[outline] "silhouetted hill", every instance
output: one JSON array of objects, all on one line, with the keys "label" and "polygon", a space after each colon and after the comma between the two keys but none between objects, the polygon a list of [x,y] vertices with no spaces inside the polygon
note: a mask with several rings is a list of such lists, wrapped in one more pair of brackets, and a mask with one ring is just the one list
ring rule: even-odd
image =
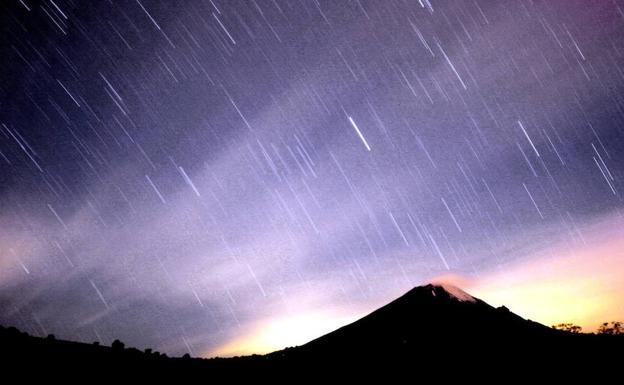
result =
[{"label": "silhouetted hill", "polygon": [[280,374],[282,376],[307,374],[314,375],[327,371],[364,375],[384,373],[406,374],[416,370],[423,373],[449,369],[458,370],[504,371],[533,369],[568,372],[583,367],[603,371],[616,369],[621,364],[624,340],[621,336],[609,336],[586,334],[579,335],[556,330],[520,317],[504,307],[495,308],[453,286],[427,285],[414,288],[401,297],[355,322],[301,346],[282,350],[262,356],[208,359],[170,358],[158,353],[125,348],[118,342],[111,347],[32,337],[11,328],[0,328],[0,360],[5,367],[52,368],[69,372],[83,370],[90,372],[120,370],[153,374],[208,375],[226,375],[232,377]]},{"label": "silhouetted hill", "polygon": [[553,329],[518,316],[505,307],[495,308],[455,287],[429,284],[412,289],[408,293],[357,321],[299,347],[279,351],[269,354],[277,359],[281,359],[292,365],[298,365],[313,361],[325,366],[356,367],[366,366],[364,370],[374,371],[387,367],[408,369],[418,366],[424,369],[449,365],[460,367],[476,365],[507,367],[526,365],[568,365],[573,361],[582,361],[586,366],[611,359],[609,355],[624,348],[624,338],[587,334],[573,334]]},{"label": "silhouetted hill", "polygon": [[333,352],[342,352],[357,355],[374,355],[375,351],[384,351],[389,355],[417,354],[422,350],[434,351],[452,349],[454,353],[473,348],[475,343],[497,345],[520,344],[532,339],[568,337],[566,333],[554,330],[538,323],[526,320],[511,312],[505,307],[495,308],[455,287],[430,284],[414,288],[401,297],[357,321],[308,343],[300,348],[306,351],[325,350],[331,344]]}]

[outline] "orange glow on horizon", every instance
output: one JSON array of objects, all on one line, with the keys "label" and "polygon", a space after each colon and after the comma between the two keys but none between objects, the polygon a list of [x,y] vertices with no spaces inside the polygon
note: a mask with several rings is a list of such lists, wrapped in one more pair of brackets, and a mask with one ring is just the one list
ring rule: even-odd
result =
[{"label": "orange glow on horizon", "polygon": [[354,321],[359,317],[341,314],[330,312],[305,312],[302,314],[280,317],[265,321],[256,326],[253,331],[202,355],[206,357],[228,357],[255,354],[263,354],[293,346],[301,345]]},{"label": "orange glow on horizon", "polygon": [[582,326],[584,332],[594,332],[601,323],[624,319],[624,238],[619,227],[615,227],[617,234],[601,235],[594,238],[588,246],[579,250],[557,252],[555,257],[539,255],[503,268],[498,272],[485,273],[479,277],[469,278],[453,275],[445,276],[437,279],[460,286],[473,296],[477,297],[494,306],[504,305],[516,314],[549,326],[560,323],[569,322]]}]

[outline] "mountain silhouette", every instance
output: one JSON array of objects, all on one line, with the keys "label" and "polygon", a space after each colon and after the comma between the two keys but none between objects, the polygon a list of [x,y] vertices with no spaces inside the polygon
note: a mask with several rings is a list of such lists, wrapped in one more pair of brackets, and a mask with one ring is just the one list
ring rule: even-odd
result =
[{"label": "mountain silhouette", "polygon": [[533,350],[531,359],[553,359],[563,351],[597,340],[596,336],[573,336],[568,333],[556,330],[518,316],[505,307],[496,308],[454,286],[437,284],[430,284],[414,288],[399,298],[358,320],[299,347],[271,353],[271,356],[278,357],[296,364],[313,360],[327,365],[356,366],[364,362],[379,365],[412,365],[414,360],[424,363],[437,363],[434,357],[449,355],[459,357],[466,362],[473,360],[476,351],[483,360],[498,361],[504,356],[510,357],[535,346],[541,346],[540,350]]},{"label": "mountain silhouette", "polygon": [[587,368],[614,369],[624,348],[624,337],[587,334],[574,334],[550,328],[536,322],[524,319],[504,307],[496,308],[456,287],[443,284],[430,284],[414,288],[402,296],[356,321],[298,347],[291,347],[268,354],[229,358],[198,359],[189,357],[171,358],[156,352],[126,348],[118,340],[110,347],[29,336],[12,328],[0,328],[0,363],[7,368],[27,367],[50,368],[62,367],[89,371],[119,369],[152,374],[219,375],[234,377],[280,374],[284,376],[305,374],[314,375],[321,371],[363,375],[385,373],[406,374],[416,370],[424,373],[452,369],[515,371],[524,368],[555,371],[569,371],[570,364],[579,362]]},{"label": "mountain silhouette", "polygon": [[331,351],[348,352],[355,355],[373,355],[377,351],[385,351],[391,355],[415,354],[423,350],[439,350],[453,347],[455,351],[463,348],[460,342],[468,349],[474,343],[485,343],[493,345],[524,343],[533,338],[556,338],[564,334],[535,322],[525,320],[504,307],[495,308],[481,300],[473,297],[455,286],[430,284],[412,289],[404,295],[355,322],[303,345],[300,349],[308,351],[322,350],[332,346]]}]

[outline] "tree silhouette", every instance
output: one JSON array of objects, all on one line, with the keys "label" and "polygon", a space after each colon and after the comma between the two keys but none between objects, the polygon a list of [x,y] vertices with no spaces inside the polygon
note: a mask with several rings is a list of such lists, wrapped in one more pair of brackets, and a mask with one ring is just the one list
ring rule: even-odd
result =
[{"label": "tree silhouette", "polygon": [[117,339],[112,343],[111,347],[113,351],[118,351],[116,352],[123,351],[125,344],[119,340]]},{"label": "tree silhouette", "polygon": [[620,321],[612,321],[611,323],[607,322],[605,322],[600,326],[598,330],[598,334],[609,335],[623,335],[624,333],[624,323]]},{"label": "tree silhouette", "polygon": [[550,326],[554,329],[565,331],[571,333],[573,333],[577,334],[582,332],[582,327],[571,323],[561,323],[559,324]]}]

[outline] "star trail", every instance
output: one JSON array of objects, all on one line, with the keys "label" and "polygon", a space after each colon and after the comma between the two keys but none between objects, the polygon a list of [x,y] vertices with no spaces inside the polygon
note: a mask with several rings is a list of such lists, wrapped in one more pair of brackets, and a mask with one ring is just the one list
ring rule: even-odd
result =
[{"label": "star trail", "polygon": [[0,321],[35,334],[109,344],[118,337],[131,346],[154,348],[172,354],[205,355],[252,331],[266,319],[295,317],[312,312],[358,314],[438,275],[455,274],[478,279],[547,254],[593,247],[596,222],[620,229],[624,170],[624,3],[620,1],[483,1],[249,0],[155,1],[3,0],[0,32]]}]

